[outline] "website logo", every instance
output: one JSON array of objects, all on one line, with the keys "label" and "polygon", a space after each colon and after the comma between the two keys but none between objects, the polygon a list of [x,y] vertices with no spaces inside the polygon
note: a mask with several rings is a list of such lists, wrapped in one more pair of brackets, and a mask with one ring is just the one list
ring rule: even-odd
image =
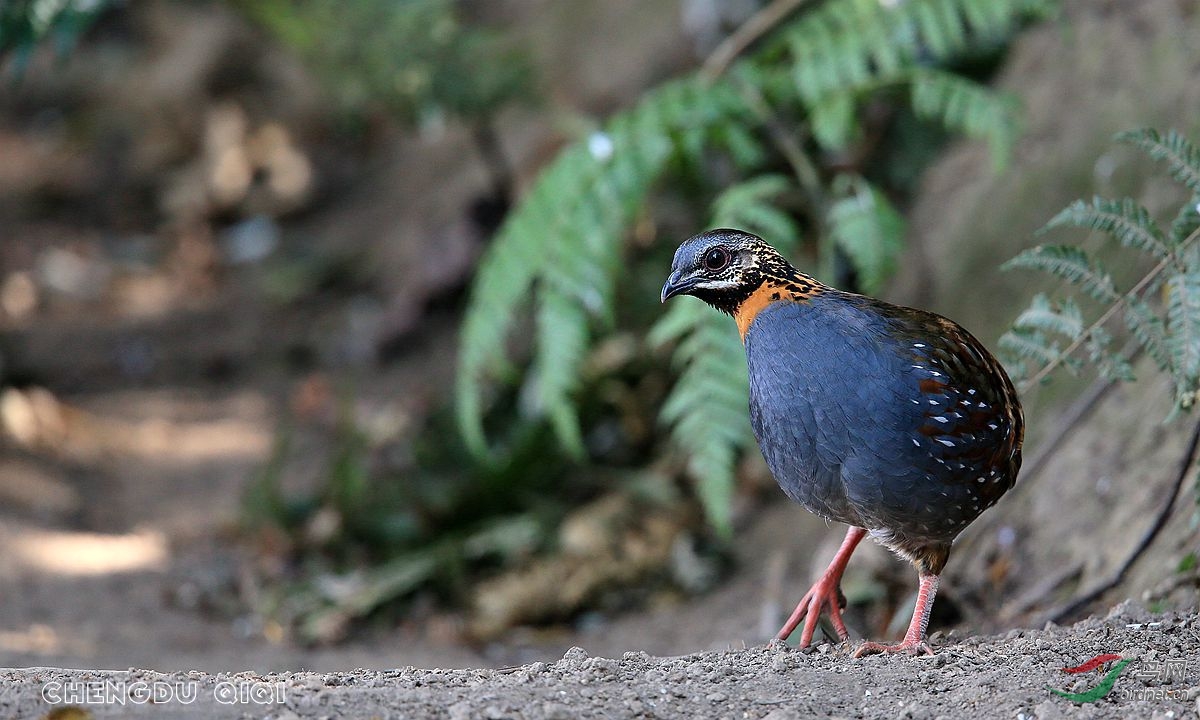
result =
[{"label": "website logo", "polygon": [[1061,668],[1063,672],[1074,675],[1095,671],[1110,662],[1116,661],[1115,665],[1110,668],[1096,685],[1086,691],[1075,693],[1047,687],[1052,693],[1077,703],[1088,703],[1097,701],[1107,696],[1112,690],[1118,678],[1132,661],[1117,654],[1100,654],[1075,667]]}]

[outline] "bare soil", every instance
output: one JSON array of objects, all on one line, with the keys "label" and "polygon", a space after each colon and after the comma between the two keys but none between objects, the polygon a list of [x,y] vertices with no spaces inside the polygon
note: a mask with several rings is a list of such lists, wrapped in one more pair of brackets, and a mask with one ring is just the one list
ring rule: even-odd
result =
[{"label": "bare soil", "polygon": [[[572,648],[559,660],[491,670],[420,669],[412,667],[332,673],[160,673],[149,671],[75,671],[45,668],[0,671],[0,709],[7,718],[46,716],[45,692],[55,700],[72,691],[71,681],[121,688],[137,683],[181,683],[195,689],[194,701],[154,705],[88,705],[92,717],[320,718],[343,717],[557,720],[568,718],[766,718],[770,720],[816,717],[847,718],[1163,718],[1195,717],[1200,701],[1200,624],[1193,615],[1152,615],[1128,603],[1115,608],[1107,618],[1093,618],[1069,627],[1049,626],[1042,630],[1014,630],[1002,636],[939,639],[934,657],[872,656],[853,660],[850,646],[821,645],[806,653],[778,644],[673,657],[658,657],[631,651],[618,658],[592,657],[582,648]],[[1104,698],[1080,701],[1057,696],[1050,689],[1082,694],[1097,686],[1117,661],[1113,660],[1093,671],[1070,674],[1063,671],[1104,653],[1130,659]],[[256,684],[271,702],[223,704]]]}]

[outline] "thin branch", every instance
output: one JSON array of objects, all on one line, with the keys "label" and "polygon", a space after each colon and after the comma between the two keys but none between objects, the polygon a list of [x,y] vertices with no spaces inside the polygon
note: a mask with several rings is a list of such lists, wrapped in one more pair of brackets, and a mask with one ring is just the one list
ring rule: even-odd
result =
[{"label": "thin branch", "polygon": [[1193,429],[1187,448],[1181,461],[1179,471],[1173,483],[1166,502],[1157,515],[1154,522],[1146,531],[1133,551],[1111,577],[1105,582],[1049,613],[1049,619],[1058,624],[1121,583],[1129,570],[1149,547],[1167,523],[1173,510],[1178,495],[1192,465],[1197,448],[1200,444],[1200,421]]},{"label": "thin branch", "polygon": [[757,12],[719,44],[702,65],[701,75],[710,81],[714,80],[725,72],[736,57],[785,18],[809,0],[776,0]]},{"label": "thin branch", "polygon": [[1200,234],[1200,227],[1189,235],[1168,257],[1164,258],[1131,289],[1123,295],[1050,362],[1034,375],[1021,383],[1020,390],[1023,393],[1033,388],[1061,364],[1090,337],[1092,332],[1109,321],[1128,300],[1138,295],[1172,262],[1174,257],[1187,248]]}]

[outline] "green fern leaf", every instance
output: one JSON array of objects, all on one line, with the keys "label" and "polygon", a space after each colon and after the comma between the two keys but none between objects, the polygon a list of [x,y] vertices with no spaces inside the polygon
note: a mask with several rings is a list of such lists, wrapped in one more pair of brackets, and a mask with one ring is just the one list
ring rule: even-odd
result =
[{"label": "green fern leaf", "polygon": [[859,131],[856,113],[856,98],[851,92],[832,93],[820,101],[813,103],[809,108],[809,119],[814,139],[823,147],[830,150],[836,150],[849,146]]},{"label": "green fern leaf", "polygon": [[1171,250],[1161,231],[1149,214],[1148,210],[1133,200],[1127,198],[1119,201],[1111,200],[1096,196],[1090,204],[1080,200],[1071,204],[1048,222],[1041,231],[1063,226],[1087,228],[1108,234],[1125,246],[1144,251],[1160,259],[1170,256]]},{"label": "green fern leaf", "polygon": [[1166,329],[1162,320],[1148,304],[1140,298],[1127,298],[1124,316],[1126,327],[1160,369],[1170,371],[1172,360],[1168,354]]},{"label": "green fern leaf", "polygon": [[1200,193],[1200,151],[1182,135],[1172,130],[1163,135],[1151,128],[1119,133],[1117,140],[1135,145],[1143,150],[1155,160],[1166,161],[1172,177],[1186,186],[1194,193]]},{"label": "green fern leaf", "polygon": [[[456,408],[459,425],[470,451],[483,458],[489,452],[483,429],[485,398],[495,381],[512,372],[507,350],[509,335],[532,294],[538,320],[532,344],[536,356],[531,395],[539,400],[531,405],[550,419],[563,445],[578,450],[578,433],[570,403],[585,353],[573,347],[570,352],[555,352],[555,344],[566,332],[563,322],[583,322],[570,335],[585,351],[590,338],[589,325],[604,323],[611,317],[615,282],[620,262],[619,240],[670,159],[681,154],[703,155],[707,131],[713,126],[748,114],[741,98],[728,84],[709,85],[693,78],[666,84],[628,112],[617,115],[604,130],[566,149],[542,174],[525,200],[509,217],[481,261],[464,320],[457,379]],[[583,311],[567,312],[564,303],[577,303]]]},{"label": "green fern leaf", "polygon": [[766,161],[767,155],[762,143],[743,125],[730,123],[719,126],[716,131],[716,139],[717,143],[728,150],[731,157],[739,168],[749,169],[759,167]]},{"label": "green fern leaf", "polygon": [[960,5],[966,22],[974,33],[1001,32],[1005,34],[1011,29],[1012,15],[1003,3],[998,3],[987,0],[967,0]]},{"label": "green fern leaf", "polygon": [[869,66],[864,52],[854,45],[856,35],[843,31],[834,12],[853,12],[850,8],[854,3],[841,2],[829,4],[804,16],[789,28],[790,49],[795,60],[792,64],[796,86],[801,96],[811,105],[828,93],[862,83],[869,74]]},{"label": "green fern leaf", "polygon": [[798,229],[793,219],[774,205],[773,201],[792,187],[788,178],[780,175],[766,174],[729,187],[713,201],[713,224],[719,227],[738,227],[768,238],[785,253],[798,241]]},{"label": "green fern leaf", "polygon": [[1063,300],[1057,307],[1043,294],[1037,294],[1033,299],[1029,308],[1022,312],[1014,322],[1014,328],[1055,333],[1063,336],[1070,340],[1075,340],[1083,333],[1084,321],[1079,307],[1071,300]]},{"label": "green fern leaf", "polygon": [[882,194],[863,178],[855,176],[841,176],[834,182],[835,190],[849,194],[831,204],[827,220],[832,241],[845,253],[857,273],[861,287],[868,293],[876,292],[894,271],[899,256],[906,227],[903,217]]},{"label": "green fern leaf", "polygon": [[969,137],[983,139],[988,143],[994,168],[1001,171],[1007,162],[1020,131],[1019,103],[1014,96],[998,93],[968,79],[943,71],[922,69],[913,74],[911,88],[911,102],[915,113],[923,119],[935,121],[950,129],[961,132]]},{"label": "green fern leaf", "polygon": [[1009,270],[1016,268],[1032,268],[1054,275],[1077,285],[1092,297],[1103,302],[1115,302],[1120,297],[1115,288],[1111,276],[1089,257],[1085,251],[1075,246],[1061,245],[1041,245],[1024,251],[1002,265],[1002,269]]},{"label": "green fern leaf", "polygon": [[933,56],[941,58],[949,57],[962,49],[966,43],[966,30],[959,20],[956,10],[952,3],[935,0],[928,2],[913,2],[913,14],[924,42]]},{"label": "green fern leaf", "polygon": [[711,524],[726,535],[731,528],[730,512],[736,459],[753,441],[747,415],[748,382],[741,345],[730,323],[698,300],[685,299],[674,304],[650,333],[649,340],[656,345],[675,340],[674,363],[683,370],[660,412],[660,422],[670,427],[673,441],[688,457],[688,474],[695,480],[701,503]]},{"label": "green fern leaf", "polygon": [[1057,345],[1048,341],[1043,334],[1037,331],[1024,329],[1015,329],[1003,334],[998,341],[999,349],[1008,356],[1018,361],[1034,361],[1044,365],[1056,361],[1060,352]]},{"label": "green fern leaf", "polygon": [[[1196,194],[1182,206],[1172,224],[1168,237],[1173,248],[1179,248],[1191,238],[1193,234],[1200,231],[1200,194]],[[1189,267],[1200,267],[1194,264]]]},{"label": "green fern leaf", "polygon": [[532,370],[528,378],[529,389],[524,395],[524,410],[533,417],[548,417],[564,447],[575,457],[582,457],[584,450],[577,416],[570,398],[589,338],[587,317],[582,305],[569,296],[555,289],[540,293],[536,324],[539,341]]},{"label": "green fern leaf", "polygon": [[1000,42],[1023,19],[1046,14],[1057,3],[1020,0],[911,0],[889,4],[878,0],[836,0],[825,3],[789,25],[784,32],[793,60],[795,85],[806,105],[814,107],[830,94],[852,92],[897,81],[918,64],[945,62],[959,56],[972,46]]},{"label": "green fern leaf", "polygon": [[1093,327],[1085,341],[1085,347],[1088,353],[1089,359],[1097,368],[1101,376],[1107,379],[1122,381],[1134,381],[1136,378],[1132,367],[1127,360],[1109,349],[1112,339],[1111,334],[1102,327]]},{"label": "green fern leaf", "polygon": [[1167,349],[1182,393],[1194,392],[1200,379],[1200,273],[1181,273],[1172,277],[1167,283]]},{"label": "green fern leaf", "polygon": [[[1045,356],[1047,333],[1072,338],[1072,349],[1082,344],[1090,359],[1105,377],[1131,380],[1134,374],[1127,359],[1108,350],[1111,337],[1102,324],[1112,316],[1116,306],[1124,305],[1123,319],[1128,331],[1160,369],[1173,377],[1176,393],[1176,411],[1187,410],[1200,399],[1200,245],[1192,244],[1200,234],[1200,151],[1176,133],[1161,134],[1151,129],[1120,134],[1117,139],[1139,146],[1153,158],[1167,161],[1172,178],[1192,191],[1189,200],[1178,211],[1167,234],[1162,233],[1146,208],[1131,199],[1112,200],[1096,197],[1089,203],[1077,200],[1052,219],[1043,230],[1066,225],[1090,229],[1110,235],[1124,246],[1160,260],[1153,269],[1139,279],[1130,293],[1118,294],[1105,268],[1081,248],[1070,246],[1048,246],[1029,249],[1007,263],[1005,268],[1032,268],[1048,272],[1076,285],[1102,303],[1110,306],[1093,325],[1084,330],[1078,308],[1060,309],[1040,294],[1014,324],[1014,329],[1002,342],[1007,357],[1013,357],[1023,371],[1028,360],[1052,367],[1058,364],[1081,364],[1078,359]],[[1148,299],[1157,297],[1162,290],[1165,308],[1153,306]]]}]

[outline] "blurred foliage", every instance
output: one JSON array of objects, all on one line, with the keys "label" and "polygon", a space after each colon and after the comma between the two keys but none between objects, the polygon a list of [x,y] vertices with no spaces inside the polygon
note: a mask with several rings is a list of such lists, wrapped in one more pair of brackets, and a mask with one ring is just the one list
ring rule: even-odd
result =
[{"label": "blurred foliage", "polygon": [[[469,577],[485,576],[513,565],[546,547],[568,507],[595,494],[588,482],[576,480],[569,491],[549,493],[566,469],[563,457],[541,458],[546,433],[533,428],[517,445],[511,467],[493,468],[462,462],[470,455],[456,442],[452,425],[437,418],[402,441],[382,442],[364,430],[348,404],[316,445],[330,447],[314,487],[300,492],[283,485],[297,459],[311,451],[296,428],[281,428],[274,456],[244,498],[244,521],[264,542],[265,554],[279,557],[283,569],[271,579],[265,602],[256,603],[260,612],[312,642],[335,639],[353,622],[396,600],[424,594],[461,606]],[[456,0],[367,0],[345,4],[336,0],[229,0],[230,4],[294,51],[347,119],[362,124],[379,113],[408,126],[423,127],[458,121],[468,126],[492,176],[495,198],[507,205],[513,176],[492,127],[495,114],[509,104],[533,98],[533,67],[524,51],[499,33],[469,21]],[[317,281],[311,263],[294,263],[269,276],[270,292],[282,300],[292,300]],[[416,445],[409,458],[400,462],[388,455],[411,443]]]},{"label": "blurred foliage", "polygon": [[498,33],[461,22],[455,0],[363,0],[354,3],[336,0],[231,0],[243,12],[295,50],[343,108],[357,113],[379,107],[405,122],[420,124],[451,118],[476,123],[487,121],[502,106],[516,100],[529,99],[532,91],[532,66],[527,56]]},{"label": "blurred foliage", "polygon": [[[434,427],[421,434],[407,463],[383,458],[396,445],[376,438],[361,426],[349,402],[343,402],[337,420],[316,445],[327,449],[320,463],[319,482],[306,493],[282,486],[291,466],[310,449],[294,426],[281,428],[272,457],[243,498],[243,524],[257,536],[267,555],[279,556],[284,566],[255,610],[291,629],[306,643],[340,639],[350,624],[388,604],[424,591],[445,602],[461,604],[469,577],[505,569],[545,548],[565,510],[565,504],[544,501],[563,469],[562,463],[521,460],[522,476],[463,465],[463,448],[434,438],[454,437],[449,427]],[[434,419],[434,424],[448,425],[448,418]]]},{"label": "blurred foliage", "polygon": [[[693,232],[703,223],[744,227],[792,249],[802,236],[821,276],[853,289],[878,290],[889,275],[903,246],[904,222],[891,199],[912,189],[882,186],[872,164],[905,157],[918,164],[932,156],[934,133],[888,132],[914,123],[987,141],[997,168],[1002,168],[1020,126],[1015,102],[970,78],[969,69],[992,61],[1021,25],[1055,10],[1051,0],[913,0],[895,4],[872,0],[830,0],[809,5],[772,30],[756,51],[717,75],[698,72],[647,91],[638,102],[560,152],[509,217],[480,264],[462,331],[457,393],[457,419],[470,450],[479,457],[501,462],[528,425],[548,422],[561,445],[577,460],[590,454],[581,410],[586,393],[585,371],[595,344],[634,308],[662,316],[649,339],[674,343],[675,364],[682,373],[662,408],[660,420],[670,426],[713,526],[728,532],[735,461],[753,443],[746,415],[746,380],[740,345],[727,320],[683,298],[664,314],[641,303],[650,284],[633,271],[624,240],[633,227],[654,221],[648,201],[670,179],[689,209]],[[660,284],[678,237],[649,249]],[[918,152],[902,146],[904,137],[923,145]],[[512,343],[517,330],[528,342]]]},{"label": "blurred foliage", "polygon": [[51,39],[60,53],[68,51],[83,33],[109,4],[111,0],[0,0],[0,63],[5,62],[12,55],[15,59],[13,67],[18,74],[24,66],[35,47],[45,39]]},{"label": "blurred foliage", "polygon": [[[1009,269],[1033,269],[1051,274],[1077,290],[1080,296],[1037,296],[1000,341],[1005,360],[1015,377],[1040,382],[1059,366],[1075,371],[1090,361],[1105,376],[1123,380],[1135,379],[1126,353],[1112,352],[1113,326],[1123,329],[1173,382],[1177,410],[1188,410],[1197,402],[1200,385],[1200,245],[1196,241],[1200,236],[1200,151],[1181,134],[1145,129],[1120,134],[1117,140],[1137,146],[1155,160],[1166,162],[1168,173],[1186,196],[1165,232],[1147,209],[1132,198],[1077,200],[1052,219],[1041,232],[1068,226],[1088,230],[1114,241],[1125,249],[1114,260],[1131,265],[1143,260],[1155,263],[1127,291],[1118,286],[1109,268],[1113,261],[1075,244],[1040,245],[1023,252],[1005,264]],[[1086,297],[1098,306],[1099,319],[1088,324],[1080,304]]]},{"label": "blurred foliage", "polygon": [[[1033,269],[1050,274],[1078,292],[1054,298],[1039,293],[1000,341],[1001,356],[1015,377],[1031,385],[1047,380],[1059,366],[1076,373],[1089,362],[1105,377],[1129,382],[1135,379],[1129,359],[1133,352],[1144,351],[1174,385],[1175,407],[1171,415],[1190,410],[1200,399],[1200,241],[1200,149],[1179,132],[1142,129],[1119,134],[1116,140],[1135,146],[1163,164],[1184,198],[1165,231],[1147,208],[1133,198],[1078,200],[1051,219],[1042,232],[1063,227],[1085,229],[1119,245],[1121,251],[1107,259],[1076,244],[1040,245],[1023,252],[1005,264],[1009,269]],[[1126,291],[1118,286],[1111,268],[1116,263],[1129,267],[1153,263]],[[1111,342],[1117,334],[1127,335],[1126,350],[1112,351]],[[1091,301],[1098,319],[1088,324],[1081,304]],[[1200,507],[1200,472],[1197,468],[1194,484],[1195,501]],[[1192,519],[1200,520],[1200,508]]]}]

